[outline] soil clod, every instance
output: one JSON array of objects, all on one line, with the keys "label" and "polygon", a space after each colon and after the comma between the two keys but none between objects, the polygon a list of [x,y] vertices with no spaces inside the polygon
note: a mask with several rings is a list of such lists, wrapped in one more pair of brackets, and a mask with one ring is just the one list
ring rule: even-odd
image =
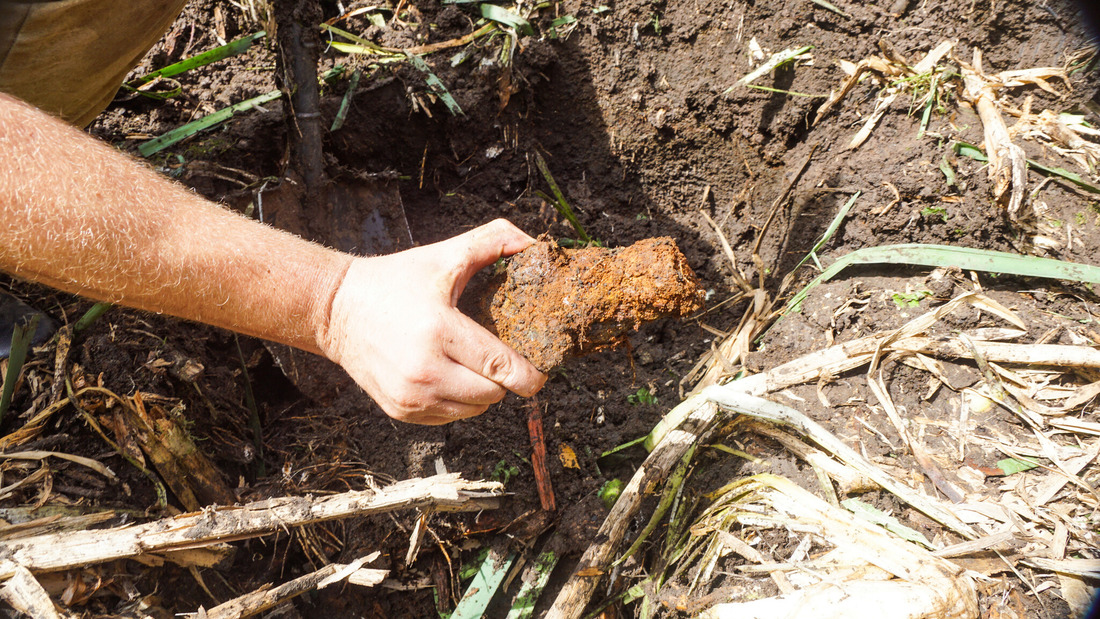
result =
[{"label": "soil clod", "polygon": [[670,237],[644,239],[626,248],[614,249],[591,247],[580,249],[563,249],[552,241],[542,240],[508,260],[504,272],[493,284],[490,311],[492,328],[503,341],[517,350],[543,372],[553,368],[570,356],[579,356],[620,344],[628,332],[638,329],[643,323],[667,317],[685,317],[703,308],[704,293],[686,259]]}]

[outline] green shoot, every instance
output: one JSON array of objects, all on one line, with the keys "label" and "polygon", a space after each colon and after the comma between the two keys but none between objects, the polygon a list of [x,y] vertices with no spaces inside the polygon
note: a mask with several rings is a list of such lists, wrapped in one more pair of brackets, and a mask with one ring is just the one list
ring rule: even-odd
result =
[{"label": "green shoot", "polygon": [[636,393],[628,395],[626,400],[632,405],[657,405],[659,402],[657,397],[646,387],[640,387]]},{"label": "green shoot", "polygon": [[953,186],[958,188],[957,179],[956,175],[947,157],[947,153],[945,150],[939,166],[940,171],[944,174],[948,186]]},{"label": "green shoot", "polygon": [[162,150],[194,135],[228,120],[238,113],[251,110],[261,106],[282,96],[281,91],[275,90],[262,95],[251,98],[212,113],[204,117],[167,132],[158,137],[143,143],[138,147],[138,152],[144,157],[148,157]]},{"label": "green shoot", "polygon": [[545,160],[539,152],[535,151],[534,155],[537,167],[552,190],[553,198],[543,192],[539,191],[534,192],[548,203],[553,205],[558,212],[569,221],[582,241],[587,244],[599,244],[588,235],[579,221],[550,172]]},{"label": "green shoot", "polygon": [[573,28],[565,28],[565,26],[570,26],[577,23],[577,19],[572,15],[564,15],[553,20],[550,25],[549,34],[551,39],[556,39],[571,32]]},{"label": "green shoot", "polygon": [[948,222],[950,218],[945,207],[925,207],[920,212],[921,215],[927,217],[940,217],[944,223]]},{"label": "green shoot", "polygon": [[113,306],[111,303],[100,302],[95,304],[85,312],[85,314],[73,325],[73,334],[79,333],[92,325],[105,313]]},{"label": "green shoot", "polygon": [[21,324],[17,323],[13,330],[7,369],[4,376],[2,391],[0,395],[0,423],[10,405],[14,394],[15,385],[22,369],[34,335],[37,329],[41,316],[35,313],[28,321]]},{"label": "green shoot", "polygon": [[936,73],[933,77],[927,98],[928,100],[924,108],[921,119],[920,127],[918,131],[917,139],[921,139],[924,135],[927,129],[933,109],[936,105],[938,97],[937,87],[940,74]]},{"label": "green shoot", "polygon": [[495,466],[490,476],[494,480],[506,485],[509,481],[520,473],[520,469],[508,463],[507,460],[502,459]]},{"label": "green shoot", "polygon": [[896,293],[892,295],[892,299],[899,309],[914,308],[919,306],[922,299],[931,296],[932,292],[925,290],[918,290],[908,293]]}]

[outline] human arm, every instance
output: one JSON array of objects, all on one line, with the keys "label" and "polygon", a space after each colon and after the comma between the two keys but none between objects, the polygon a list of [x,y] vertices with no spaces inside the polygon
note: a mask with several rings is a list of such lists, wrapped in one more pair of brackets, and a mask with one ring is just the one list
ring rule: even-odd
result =
[{"label": "human arm", "polygon": [[60,121],[4,94],[0,96],[0,270],[85,296],[203,322],[323,354],[341,364],[391,416],[418,423],[441,423],[477,414],[511,390],[526,396],[537,392],[545,378],[522,357],[458,312],[454,305],[470,275],[497,258],[524,248],[532,239],[506,222],[494,222],[439,244],[384,257],[355,258],[257,223],[209,202]]}]

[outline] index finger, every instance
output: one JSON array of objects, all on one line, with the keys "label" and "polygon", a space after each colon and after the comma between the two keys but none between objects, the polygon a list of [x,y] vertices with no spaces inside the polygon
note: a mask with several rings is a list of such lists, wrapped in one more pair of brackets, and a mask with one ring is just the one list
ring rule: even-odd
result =
[{"label": "index finger", "polygon": [[442,341],[444,353],[453,360],[507,389],[524,397],[529,397],[538,392],[546,381],[547,376],[534,367],[527,359],[505,344],[483,327],[455,309],[454,319]]}]

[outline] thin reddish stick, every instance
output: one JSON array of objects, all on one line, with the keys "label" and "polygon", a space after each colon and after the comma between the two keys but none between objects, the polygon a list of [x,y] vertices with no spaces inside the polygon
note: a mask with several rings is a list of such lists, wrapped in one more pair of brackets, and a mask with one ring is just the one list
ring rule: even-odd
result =
[{"label": "thin reddish stick", "polygon": [[540,498],[542,508],[547,511],[552,511],[556,509],[554,496],[547,464],[547,452],[543,430],[542,415],[537,398],[533,397],[529,408],[528,425],[530,438],[533,450],[532,457],[532,465]]}]

